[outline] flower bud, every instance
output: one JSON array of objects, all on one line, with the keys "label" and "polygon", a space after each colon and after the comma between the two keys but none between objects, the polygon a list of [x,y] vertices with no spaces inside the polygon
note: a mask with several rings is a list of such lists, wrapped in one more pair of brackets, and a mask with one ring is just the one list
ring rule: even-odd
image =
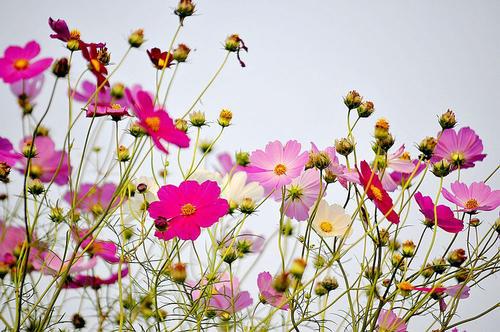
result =
[{"label": "flower bud", "polygon": [[381,118],[376,122],[374,130],[374,137],[377,139],[383,139],[389,134],[389,130],[390,126],[388,122],[385,118]]},{"label": "flower bud", "polygon": [[369,101],[365,101],[367,102],[363,102],[357,109],[358,116],[361,118],[366,118],[370,116],[375,111],[373,102]]},{"label": "flower bud", "polygon": [[440,274],[444,273],[446,270],[448,266],[444,258],[439,257],[439,258],[434,259],[432,262],[432,267],[435,273]]},{"label": "flower bud", "polygon": [[394,136],[393,138],[392,134],[388,133],[385,137],[381,139],[377,139],[376,142],[375,146],[373,147],[373,151],[376,153],[381,153],[379,152],[387,153],[388,150],[394,145],[395,141]]},{"label": "flower bud", "polygon": [[144,40],[144,30],[142,29],[138,29],[131,33],[131,34],[128,39],[129,45],[134,48],[138,48],[143,44]]},{"label": "flower bud", "polygon": [[424,160],[429,160],[432,156],[434,149],[437,144],[437,142],[436,138],[432,137],[427,137],[422,140],[418,146],[418,150],[423,154]]},{"label": "flower bud", "polygon": [[117,99],[121,99],[124,97],[125,93],[125,88],[124,84],[120,83],[116,83],[112,86],[111,91],[111,96]]},{"label": "flower bud", "polygon": [[459,284],[460,283],[464,282],[468,279],[469,275],[469,270],[468,270],[464,268],[460,268],[455,274],[455,278]]},{"label": "flower bud", "polygon": [[173,51],[173,59],[178,62],[181,63],[181,62],[185,62],[191,50],[189,47],[184,44],[179,44],[177,48]]},{"label": "flower bud", "polygon": [[36,131],[35,134],[36,137],[47,137],[49,134],[49,130],[48,128],[43,126],[39,126]]},{"label": "flower bud", "polygon": [[135,122],[130,125],[129,132],[133,137],[138,138],[143,136],[147,133],[146,132],[142,126],[139,123]]},{"label": "flower bud", "polygon": [[186,270],[186,265],[183,263],[174,263],[170,268],[170,276],[173,281],[177,283],[183,283],[186,279],[187,275]]},{"label": "flower bud", "polygon": [[480,219],[478,218],[471,218],[469,222],[470,226],[473,227],[478,227],[481,223]]},{"label": "flower bud", "polygon": [[43,193],[45,190],[43,183],[38,179],[34,179],[33,181],[32,179],[28,185],[28,192],[34,196],[37,196]]},{"label": "flower bud", "polygon": [[380,229],[379,234],[379,235],[376,239],[377,245],[381,247],[384,247],[388,245],[390,238],[390,233],[386,230],[388,229]]},{"label": "flower bud", "polygon": [[237,251],[240,253],[240,257],[244,255],[245,254],[251,253],[252,249],[253,242],[251,240],[247,239],[237,240],[236,247]]},{"label": "flower bud", "polygon": [[451,170],[451,166],[449,162],[446,159],[442,159],[442,160],[433,164],[433,168],[431,171],[435,176],[439,177],[443,177],[447,176],[450,172]]},{"label": "flower bud", "polygon": [[31,139],[26,141],[25,141],[22,148],[22,154],[27,158],[32,158],[36,157],[37,153],[37,149],[36,148],[32,143],[33,143]]},{"label": "flower bud", "polygon": [[428,263],[427,263],[425,267],[421,272],[421,274],[424,278],[428,279],[429,278],[434,274],[434,270],[432,265]]},{"label": "flower bud", "polygon": [[240,253],[233,247],[231,246],[227,246],[229,247],[222,248],[221,251],[221,255],[224,262],[230,265],[231,264],[240,257]]},{"label": "flower bud", "polygon": [[289,274],[288,272],[284,272],[279,274],[273,279],[272,286],[276,291],[281,292],[285,292],[288,288],[290,284]]},{"label": "flower bud", "polygon": [[319,170],[323,170],[327,168],[331,163],[331,160],[328,154],[322,151],[321,152],[315,153],[311,153],[310,152],[309,157],[312,163],[312,166],[318,169]]},{"label": "flower bud", "polygon": [[190,16],[194,14],[195,8],[195,4],[192,3],[192,0],[180,0],[178,5],[174,12],[175,15],[179,16],[179,17],[181,24],[182,24],[185,18]]},{"label": "flower bud", "polygon": [[78,51],[80,48],[80,40],[73,39],[69,39],[67,43],[67,48],[71,51]]},{"label": "flower bud", "polygon": [[340,138],[342,139],[335,140],[335,146],[336,152],[340,154],[340,155],[347,156],[354,150],[354,144],[350,139],[346,138]]},{"label": "flower bud", "polygon": [[337,280],[333,277],[325,277],[321,282],[324,288],[329,292],[334,290],[338,288],[339,285]]},{"label": "flower bud", "polygon": [[393,267],[398,267],[398,268],[404,264],[404,260],[402,256],[398,253],[396,252],[392,254],[391,261]]},{"label": "flower bud", "polygon": [[290,220],[288,219],[283,226],[281,230],[281,231],[284,236],[289,236],[293,235],[293,226]]},{"label": "flower bud", "polygon": [[204,154],[208,154],[208,153],[212,152],[213,144],[215,142],[207,140],[202,140],[201,142],[200,140],[199,147],[200,151]]},{"label": "flower bud", "polygon": [[182,119],[176,119],[175,121],[175,125],[176,129],[181,131],[185,133],[187,132],[188,128],[188,124],[186,120]]},{"label": "flower bud", "polygon": [[372,280],[373,281],[379,274],[380,276],[380,271],[375,266],[375,268],[371,266],[367,266],[364,270],[364,275],[368,280]]},{"label": "flower bud", "polygon": [[118,161],[122,162],[126,162],[130,160],[130,156],[128,148],[122,145],[120,145],[118,149],[117,158],[118,156]]},{"label": "flower bud", "polygon": [[409,240],[406,241],[402,243],[402,253],[404,257],[410,257],[414,256],[415,252],[416,246],[413,241]]},{"label": "flower bud", "polygon": [[455,115],[453,111],[449,109],[447,111],[440,116],[438,121],[442,129],[450,129],[454,127],[455,127],[456,123],[457,123]]},{"label": "flower bud", "polygon": [[394,238],[390,240],[388,244],[388,248],[392,251],[394,251],[398,250],[401,246],[400,242],[395,238]]},{"label": "flower bud", "polygon": [[348,93],[344,98],[344,103],[350,111],[351,110],[357,108],[361,105],[363,97],[361,97],[357,91],[353,90],[349,92]]},{"label": "flower bud", "polygon": [[6,183],[10,182],[9,181],[9,177],[11,169],[11,168],[8,164],[4,162],[0,162],[0,181]]},{"label": "flower bud", "polygon": [[63,78],[66,77],[69,72],[70,68],[69,62],[67,58],[62,58],[55,61],[52,67],[52,71],[55,76],[59,78]]},{"label": "flower bud", "polygon": [[246,166],[250,163],[250,156],[248,152],[242,151],[238,151],[240,152],[236,152],[235,156],[236,162],[237,165],[245,167]]},{"label": "flower bud", "polygon": [[139,193],[142,194],[146,192],[148,188],[147,184],[143,183],[139,183],[136,188]]},{"label": "flower bud", "polygon": [[451,266],[455,267],[459,267],[466,261],[467,257],[465,254],[465,250],[460,248],[455,250],[454,250],[448,254],[447,259]]},{"label": "flower bud", "polygon": [[193,112],[189,115],[191,125],[195,126],[196,127],[201,127],[205,125],[206,123],[206,118],[204,113],[200,111],[196,111],[198,112]]},{"label": "flower bud", "polygon": [[413,289],[413,287],[411,283],[407,281],[403,281],[397,284],[397,288],[399,289],[403,296],[408,296]]},{"label": "flower bud", "polygon": [[241,212],[248,215],[254,213],[256,209],[256,207],[255,203],[252,198],[247,198],[249,197],[245,198],[241,201],[239,209],[240,211]]},{"label": "flower bud", "polygon": [[294,259],[291,265],[289,272],[294,276],[299,279],[301,278],[305,270],[307,264],[305,260],[301,258],[296,258],[298,259]]},{"label": "flower bud", "polygon": [[220,126],[224,127],[228,127],[230,124],[233,116],[232,112],[228,109],[222,109],[219,116],[218,122]]},{"label": "flower bud", "polygon": [[73,315],[71,321],[75,329],[80,329],[84,328],[86,323],[84,319],[80,314],[77,313]]},{"label": "flower bud", "polygon": [[101,47],[97,52],[97,60],[103,64],[105,66],[109,65],[111,58],[107,48],[105,47]]},{"label": "flower bud", "polygon": [[325,287],[324,287],[322,282],[318,282],[315,287],[314,290],[314,291],[317,296],[322,296],[327,294],[328,292]]},{"label": "flower bud", "polygon": [[57,206],[53,207],[52,207],[50,212],[49,217],[51,221],[58,224],[65,220],[63,209]]},{"label": "flower bud", "polygon": [[239,35],[235,34],[233,34],[226,38],[225,45],[225,49],[228,51],[232,52],[236,52],[240,47],[240,40]]}]

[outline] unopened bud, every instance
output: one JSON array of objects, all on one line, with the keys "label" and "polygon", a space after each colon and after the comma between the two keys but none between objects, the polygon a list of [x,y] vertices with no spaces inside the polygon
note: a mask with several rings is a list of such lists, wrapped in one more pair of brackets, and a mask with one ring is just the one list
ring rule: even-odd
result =
[{"label": "unopened bud", "polygon": [[337,280],[333,277],[325,277],[322,282],[321,282],[324,288],[329,292],[334,290],[338,288],[339,285]]},{"label": "unopened bud", "polygon": [[101,47],[97,52],[97,60],[103,64],[105,66],[109,65],[111,58],[111,56],[106,47]]},{"label": "unopened bud", "polygon": [[478,227],[481,223],[480,219],[478,218],[471,218],[469,222],[470,226],[473,227]]},{"label": "unopened bud", "polygon": [[450,172],[451,170],[451,166],[449,162],[445,159],[440,160],[442,161],[437,162],[432,165],[433,167],[431,171],[435,176],[439,177],[443,177],[447,176]]},{"label": "unopened bud", "polygon": [[51,221],[58,224],[65,220],[64,216],[63,209],[59,207],[55,206],[56,207],[52,207],[50,212],[49,217]]},{"label": "unopened bud", "polygon": [[0,181],[6,183],[10,182],[9,181],[9,177],[11,169],[11,168],[8,164],[4,162],[0,162]]},{"label": "unopened bud", "polygon": [[242,200],[239,207],[241,213],[248,214],[248,215],[253,213],[256,209],[256,205],[252,198],[248,198],[248,197]]},{"label": "unopened bud", "polygon": [[228,127],[231,123],[231,122],[233,115],[231,111],[227,109],[222,109],[219,116],[218,122],[220,126],[224,127]]},{"label": "unopened bud", "polygon": [[86,323],[84,319],[80,314],[77,313],[72,316],[72,320],[71,321],[75,329],[80,329],[84,328]]},{"label": "unopened bud", "polygon": [[389,130],[390,126],[388,122],[385,118],[381,118],[376,122],[374,130],[374,137],[377,139],[383,139],[389,134]]},{"label": "unopened bud", "polygon": [[69,62],[67,58],[62,58],[55,61],[52,67],[52,71],[55,76],[59,78],[63,78],[66,77],[69,72],[70,68]]},{"label": "unopened bud", "polygon": [[440,116],[438,121],[443,130],[446,129],[450,129],[454,127],[455,127],[456,123],[457,123],[455,115],[453,111],[449,109],[450,110],[448,110]]},{"label": "unopened bud", "polygon": [[447,259],[451,266],[455,267],[459,267],[464,263],[467,258],[465,254],[465,250],[460,248],[455,250],[454,250],[448,254]]},{"label": "unopened bud", "polygon": [[250,163],[250,156],[248,152],[242,151],[238,151],[240,152],[236,152],[235,156],[236,162],[237,165],[245,167],[246,166]]},{"label": "unopened bud", "polygon": [[178,62],[181,63],[181,62],[185,62],[191,50],[189,47],[184,44],[179,44],[177,48],[173,51],[173,59]]},{"label": "unopened bud", "polygon": [[238,50],[240,47],[240,40],[241,42],[239,35],[235,34],[233,34],[226,38],[225,44],[225,48],[227,51],[234,52],[238,51]]},{"label": "unopened bud", "polygon": [[357,109],[358,116],[362,118],[366,118],[370,116],[375,111],[373,102],[369,101],[365,101],[367,102],[363,102]]},{"label": "unopened bud", "polygon": [[134,48],[138,48],[143,44],[144,40],[144,30],[142,29],[138,29],[131,33],[131,34],[128,39],[129,45]]},{"label": "unopened bud", "polygon": [[421,274],[424,278],[428,279],[429,278],[434,274],[434,270],[432,265],[428,263],[427,263],[425,267],[421,272]]},{"label": "unopened bud", "polygon": [[22,149],[22,154],[27,158],[34,158],[37,154],[37,150],[35,146],[33,144],[32,140],[28,140],[24,142]]},{"label": "unopened bud", "polygon": [[444,273],[446,270],[448,266],[445,260],[446,259],[439,257],[441,258],[437,258],[432,261],[432,266],[435,273],[440,274]]},{"label": "unopened bud", "polygon": [[322,296],[327,294],[328,292],[325,287],[324,287],[322,282],[318,282],[315,287],[314,290],[314,291],[317,296]]},{"label": "unopened bud", "polygon": [[175,125],[176,129],[177,129],[185,133],[187,132],[188,128],[188,124],[186,120],[182,119],[176,119],[175,121]]},{"label": "unopened bud", "polygon": [[353,90],[349,92],[348,93],[344,98],[344,103],[350,111],[351,110],[357,108],[361,105],[363,97],[361,97],[357,91]]},{"label": "unopened bud", "polygon": [[124,96],[125,92],[125,88],[124,84],[120,83],[116,83],[112,86],[111,91],[111,96],[117,99],[122,99]]},{"label": "unopened bud", "polygon": [[402,243],[402,253],[404,257],[410,257],[414,256],[415,252],[416,246],[413,241],[409,240],[406,241]]},{"label": "unopened bud", "polygon": [[432,156],[434,149],[437,144],[437,142],[436,138],[432,137],[427,137],[422,140],[418,146],[418,150],[423,154],[424,160],[429,160]]},{"label": "unopened bud", "polygon": [[118,149],[117,158],[118,156],[118,161],[123,162],[129,161],[130,159],[129,149],[122,145],[120,145]]},{"label": "unopened bud", "polygon": [[230,246],[221,249],[221,255],[224,262],[230,265],[231,264],[240,257],[240,254],[239,253],[234,247]]},{"label": "unopened bud", "polygon": [[354,144],[350,139],[346,138],[340,138],[342,139],[335,140],[335,146],[336,152],[340,154],[340,155],[347,156],[354,150]]},{"label": "unopened bud", "polygon": [[136,122],[135,122],[130,125],[129,132],[133,137],[138,138],[143,136],[147,133],[146,132],[142,126],[140,126],[140,124]]},{"label": "unopened bud", "polygon": [[193,4],[191,0],[180,0],[178,5],[174,12],[179,18],[182,24],[185,18],[190,16],[194,14],[195,8],[195,4]]},{"label": "unopened bud", "polygon": [[288,272],[284,272],[279,274],[273,279],[272,285],[275,290],[279,292],[285,292],[288,288],[290,284],[290,281]]},{"label": "unopened bud", "polygon": [[296,258],[298,259],[294,259],[291,265],[289,272],[294,276],[299,279],[301,278],[305,270],[307,264],[305,260],[301,258]]},{"label": "unopened bud", "polygon": [[204,113],[200,111],[196,111],[198,112],[192,112],[189,117],[191,125],[195,126],[196,127],[201,127],[205,125],[206,123],[206,118]]},{"label": "unopened bud", "polygon": [[174,263],[170,268],[170,276],[173,281],[177,283],[184,283],[187,277],[186,266],[184,263]]}]

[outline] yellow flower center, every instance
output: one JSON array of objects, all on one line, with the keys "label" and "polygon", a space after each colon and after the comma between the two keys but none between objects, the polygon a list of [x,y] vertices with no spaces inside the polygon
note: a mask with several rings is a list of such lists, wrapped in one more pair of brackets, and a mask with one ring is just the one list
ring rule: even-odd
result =
[{"label": "yellow flower center", "polygon": [[99,71],[100,69],[101,64],[100,63],[97,59],[91,59],[90,62],[91,65],[94,70]]},{"label": "yellow flower center", "polygon": [[193,205],[189,203],[187,203],[181,207],[181,213],[182,215],[187,216],[194,214],[196,211],[196,207]]},{"label": "yellow flower center", "polygon": [[411,158],[409,152],[406,152],[406,151],[401,155],[400,159],[405,160],[411,160]]},{"label": "yellow flower center", "polygon": [[70,39],[75,40],[79,40],[81,36],[80,31],[76,29],[70,31]]},{"label": "yellow flower center", "polygon": [[390,126],[387,120],[383,118],[382,118],[377,121],[375,126],[378,128],[386,130],[388,130]]},{"label": "yellow flower center", "polygon": [[380,189],[372,185],[371,184],[370,189],[376,200],[381,201],[383,197],[383,195]]},{"label": "yellow flower center", "polygon": [[474,210],[478,208],[479,206],[479,205],[476,199],[469,199],[469,200],[465,202],[465,206],[467,209]]},{"label": "yellow flower center", "polygon": [[332,223],[329,221],[325,221],[327,220],[323,221],[322,221],[319,226],[322,231],[326,233],[330,233],[333,229]]},{"label": "yellow flower center", "polygon": [[115,110],[117,110],[121,109],[122,106],[120,104],[116,103],[115,103],[111,105],[111,108]]},{"label": "yellow flower center", "polygon": [[13,65],[15,69],[20,70],[25,70],[29,65],[29,61],[25,59],[19,59],[15,61]]},{"label": "yellow flower center", "polygon": [[158,117],[147,117],[145,121],[148,127],[154,132],[158,132],[158,131],[160,127],[160,118]]},{"label": "yellow flower center", "polygon": [[403,291],[409,291],[413,290],[413,288],[412,284],[406,281],[403,281],[398,284],[398,288]]},{"label": "yellow flower center", "polygon": [[34,179],[39,178],[43,175],[43,170],[41,166],[40,165],[32,164],[30,167],[30,177]]},{"label": "yellow flower center", "polygon": [[285,165],[281,164],[277,164],[274,169],[274,173],[277,175],[281,175],[280,176],[286,173],[287,169]]}]

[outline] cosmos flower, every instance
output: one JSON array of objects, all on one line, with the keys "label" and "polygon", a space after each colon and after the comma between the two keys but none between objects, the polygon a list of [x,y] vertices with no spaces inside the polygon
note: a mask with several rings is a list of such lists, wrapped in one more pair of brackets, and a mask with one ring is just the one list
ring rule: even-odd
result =
[{"label": "cosmos flower", "polygon": [[18,98],[24,98],[28,99],[32,101],[39,95],[42,89],[45,79],[44,73],[39,75],[32,78],[19,81],[15,82],[10,85],[11,92]]},{"label": "cosmos flower", "polygon": [[391,310],[387,310],[381,309],[377,322],[378,324],[378,332],[407,332],[407,325],[404,320],[400,318]]},{"label": "cosmos flower", "polygon": [[384,174],[381,180],[383,186],[387,191],[392,192],[396,190],[398,186],[409,188],[412,185],[407,183],[415,168],[416,168],[415,172],[412,178],[413,180],[417,176],[426,168],[426,164],[424,162],[420,162],[416,159],[412,161],[414,168],[409,173],[398,171],[394,171],[388,174]]},{"label": "cosmos flower", "polygon": [[165,110],[161,108],[155,108],[152,97],[145,91],[138,91],[134,97],[133,92],[127,89],[127,96],[133,103],[134,110],[141,126],[149,134],[157,148],[166,153],[169,153],[163,143],[171,143],[182,148],[185,148],[189,146],[189,137],[182,131],[176,128],[173,121]]},{"label": "cosmos flower", "polygon": [[[115,284],[118,280],[119,273],[114,273],[107,278],[102,278],[97,276],[91,275],[85,275],[81,274],[74,276],[69,276],[64,285],[63,288],[71,289],[82,288],[90,287],[94,289],[98,289],[104,285],[110,285]],[[127,276],[129,272],[128,266],[121,270],[121,279]]]},{"label": "cosmos flower", "polygon": [[[44,274],[56,276],[62,271],[69,266],[69,260],[63,262],[61,258],[55,253],[49,250],[47,250],[39,254],[33,261],[33,267],[37,270]],[[97,263],[97,257],[95,256],[87,259],[80,257],[71,265],[70,269],[70,273],[77,273],[85,271],[91,269],[95,267]]]},{"label": "cosmos flower", "polygon": [[298,177],[302,172],[307,161],[308,157],[307,152],[300,153],[301,145],[295,139],[287,142],[284,147],[281,142],[277,141],[271,142],[266,145],[265,151],[257,150],[252,153],[250,157],[250,165],[246,170],[249,175],[249,180],[258,182],[264,187],[266,195],[276,189],[280,189],[284,186],[290,184],[294,178]]},{"label": "cosmos flower", "polygon": [[250,199],[254,202],[258,202],[264,195],[264,188],[257,182],[247,182],[247,173],[239,171],[230,176],[227,173],[221,181],[221,185],[222,191],[221,197],[225,198],[229,203],[232,208],[236,208],[241,204],[244,199]]},{"label": "cosmos flower", "polygon": [[457,132],[453,129],[447,129],[443,131],[433,152],[433,155],[431,160],[433,163],[438,162],[443,159],[447,160],[456,170],[459,167],[463,169],[473,167],[477,161],[482,161],[486,156],[486,154],[482,154],[483,150],[483,145],[481,140],[477,134],[470,127],[463,127]]},{"label": "cosmos flower", "polygon": [[394,210],[393,204],[392,200],[383,187],[378,175],[373,172],[370,167],[366,161],[362,161],[360,165],[361,170],[359,172],[360,180],[365,190],[366,194],[370,200],[372,200],[375,205],[385,216],[390,223],[398,224],[400,220],[398,214]]},{"label": "cosmos flower", "polygon": [[[112,183],[105,183],[101,185],[87,183],[81,185],[75,201],[75,207],[86,212],[91,212],[95,215],[99,215],[103,213],[105,209],[109,206],[113,198],[113,196],[116,190],[116,185]],[[67,192],[64,197],[64,198],[71,206],[73,202],[73,193]],[[110,207],[115,207],[118,203],[118,200],[116,197]]]},{"label": "cosmos flower", "polygon": [[150,215],[155,221],[156,229],[155,236],[164,240],[169,240],[175,237],[185,240],[196,240],[199,236],[202,228],[210,227],[222,217],[228,213],[229,207],[228,202],[224,199],[220,198],[220,189],[216,182],[210,181],[206,181],[201,184],[195,181],[184,181],[178,187],[173,185],[162,186],[158,192],[159,201],[153,202],[149,206],[148,211]]},{"label": "cosmos flower", "polygon": [[[0,262],[1,264],[13,267],[17,264],[17,259],[26,241],[26,233],[24,227],[6,225],[4,221],[0,220]],[[40,252],[37,248],[33,246],[30,251],[28,262],[32,263]],[[36,238],[35,234],[32,234],[32,240],[34,245],[36,242]]]},{"label": "cosmos flower", "polygon": [[500,204],[500,190],[491,190],[491,188],[483,182],[474,182],[469,186],[456,180],[455,182],[451,184],[451,194],[447,189],[443,188],[442,191],[443,196],[449,201],[461,207],[460,211],[462,212],[473,213],[477,211],[491,211],[496,209]]},{"label": "cosmos flower", "polygon": [[426,224],[434,225],[435,221],[435,218],[437,218],[437,226],[447,232],[452,233],[457,233],[461,231],[464,227],[463,222],[455,217],[453,211],[448,207],[444,205],[436,205],[436,216],[434,210],[435,206],[432,200],[429,196],[424,196],[418,191],[414,196],[416,201],[419,206],[421,213],[424,215]]},{"label": "cosmos flower", "polygon": [[242,310],[251,305],[252,305],[253,301],[248,291],[239,291],[239,281],[237,277],[233,275],[232,282],[228,273],[223,273],[218,282],[214,283],[214,288],[212,296],[210,297],[209,306],[216,310],[233,314]]},{"label": "cosmos flower", "polygon": [[[103,259],[107,262],[111,264],[115,264],[119,262],[120,258],[117,253],[117,246],[114,242],[95,239],[93,235],[90,235],[81,243],[80,248],[87,249],[87,252],[93,256],[99,257]],[[78,240],[82,239],[87,234],[89,230],[82,229],[78,230],[76,228],[73,232],[74,237]]]},{"label": "cosmos flower", "polygon": [[40,52],[40,45],[35,41],[29,41],[24,47],[18,46],[10,46],[5,50],[4,55],[0,60],[0,76],[5,83],[13,83],[25,79],[29,79],[38,76],[50,66],[52,62],[52,58],[44,58],[34,61]]},{"label": "cosmos flower", "polygon": [[169,68],[172,64],[173,58],[173,53],[163,52],[158,48],[152,48],[151,50],[147,50],[147,53],[149,57],[155,68],[161,70],[165,68]]},{"label": "cosmos flower", "polygon": [[289,308],[286,295],[282,292],[279,292],[274,289],[272,285],[273,279],[269,272],[260,272],[257,279],[257,283],[259,290],[259,295],[260,301],[266,304],[269,304],[274,307],[278,308],[282,310],[288,310]]},{"label": "cosmos flower", "polygon": [[[41,182],[50,183],[54,177],[54,182],[59,185],[64,185],[68,183],[69,179],[69,174],[72,168],[68,165],[67,154],[63,151],[55,150],[55,145],[51,138],[47,136],[38,136],[35,140],[35,147],[36,155],[30,160],[30,178],[39,179]],[[21,150],[33,141],[31,137],[27,137],[21,142],[20,147]],[[19,170],[23,173],[26,166],[26,159],[22,159],[23,168]]]},{"label": "cosmos flower", "polygon": [[0,163],[4,163],[11,167],[15,166],[15,165],[18,161],[22,159],[23,156],[19,153],[14,150],[13,146],[9,140],[5,138],[1,137],[0,138]]},{"label": "cosmos flower", "polygon": [[[302,173],[299,177],[293,179],[291,183],[285,187],[285,200],[284,205],[285,211],[285,215],[298,221],[306,220],[309,216],[309,211],[310,209],[318,199],[320,192],[320,173],[315,169],[308,169]],[[282,201],[282,193],[275,190],[274,197],[277,201]]]},{"label": "cosmos flower", "polygon": [[224,152],[225,153],[220,153],[217,157],[217,159],[219,163],[221,168],[219,171],[222,175],[233,172],[233,173],[241,171],[246,171],[247,167],[241,166],[236,164],[233,159],[230,153]]},{"label": "cosmos flower", "polygon": [[340,205],[336,204],[329,205],[323,198],[320,202],[312,223],[313,228],[320,236],[325,237],[340,237],[345,235],[348,230],[351,223],[351,218]]},{"label": "cosmos flower", "polygon": [[101,53],[103,49],[104,51],[104,47],[100,47],[96,44],[90,43],[92,44],[86,44],[81,46],[82,55],[84,59],[88,61],[88,66],[90,70],[94,75],[97,79],[97,85],[100,87],[110,87],[109,81],[105,78],[108,72],[104,63],[100,60],[98,56],[100,51]]},{"label": "cosmos flower", "polygon": [[124,116],[129,116],[128,110],[129,106],[129,103],[126,97],[117,98],[113,96],[110,89],[101,89],[95,97],[96,85],[86,79],[80,86],[80,90],[74,90],[70,93],[73,99],[84,103],[88,103],[86,111],[86,117],[99,117],[108,115],[113,118],[118,119]]}]

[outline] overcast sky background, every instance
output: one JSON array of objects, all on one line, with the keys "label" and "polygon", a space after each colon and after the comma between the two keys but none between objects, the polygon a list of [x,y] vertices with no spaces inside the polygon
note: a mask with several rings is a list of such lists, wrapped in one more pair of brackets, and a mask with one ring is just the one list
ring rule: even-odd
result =
[{"label": "overcast sky background", "polygon": [[[436,116],[451,107],[456,113],[460,126],[471,126],[482,138],[488,157],[475,168],[461,173],[465,182],[482,179],[494,169],[499,162],[497,102],[500,85],[499,1],[439,1],[431,0],[409,1],[302,1],[228,0],[200,1],[196,16],[188,18],[178,40],[194,48],[188,63],[180,69],[167,107],[174,117],[182,114],[208,80],[224,57],[223,41],[230,33],[239,33],[249,48],[249,52],[241,54],[248,67],[241,69],[235,57],[231,57],[221,76],[203,99],[200,107],[213,121],[222,107],[233,110],[235,126],[229,129],[223,138],[224,149],[228,151],[261,149],[269,140],[294,138],[307,145],[311,140],[324,147],[345,134],[345,109],[341,98],[349,89],[356,89],[376,106],[376,115],[360,122],[356,133],[362,151],[368,154],[373,124],[378,117],[387,117],[391,123],[391,130],[399,143],[406,143],[413,156],[417,155],[414,144],[427,135],[435,135],[438,129]],[[102,1],[88,0],[83,2],[69,1],[4,1],[2,5],[0,51],[12,44],[22,44],[34,39],[42,44],[42,55],[65,56],[67,52],[59,41],[49,39],[48,17],[64,18],[72,28],[80,28],[84,41],[106,41],[114,62],[118,61],[126,49],[128,33],[137,28],[144,28],[147,41],[141,50],[133,50],[114,80],[128,84],[139,83],[148,89],[153,90],[155,75],[144,49],[154,47],[167,48],[177,23],[177,17],[171,14],[176,1]],[[1,134],[16,142],[21,138],[18,107],[6,85],[0,87],[0,99],[2,107]],[[486,291],[474,290],[468,300],[463,302],[463,318],[473,315],[478,308],[498,302],[497,277],[486,284]],[[57,101],[47,121],[55,136],[62,137],[65,128],[54,124],[66,117],[64,90],[60,87]],[[500,314],[494,313],[468,326],[469,331],[483,330],[491,331]],[[435,193],[434,178],[424,184],[429,193]],[[40,105],[47,103],[49,86],[39,100]],[[490,183],[493,187],[500,187],[497,175]],[[81,59],[77,59],[75,66],[83,66]],[[494,215],[489,214],[488,222],[494,221]]]}]

